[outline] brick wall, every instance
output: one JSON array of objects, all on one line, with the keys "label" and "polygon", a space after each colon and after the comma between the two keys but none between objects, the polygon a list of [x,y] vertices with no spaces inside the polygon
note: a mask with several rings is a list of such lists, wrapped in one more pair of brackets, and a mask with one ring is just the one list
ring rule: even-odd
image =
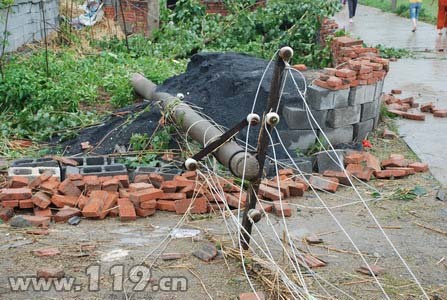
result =
[{"label": "brick wall", "polygon": [[[207,13],[218,13],[223,15],[227,15],[227,10],[222,0],[201,0],[202,4],[206,6],[206,9]],[[258,0],[255,6],[253,7],[254,9],[260,6],[265,6],[267,0]]]},{"label": "brick wall", "polygon": [[[126,33],[130,34],[133,33],[144,33],[146,36],[148,33],[148,1],[140,0],[123,0],[122,3],[123,12],[124,16],[124,20],[126,24]],[[120,9],[119,2],[115,1],[106,1],[104,5],[104,12],[106,17],[117,20],[123,29],[124,28],[124,24]]]},{"label": "brick wall", "polygon": [[[6,30],[9,34],[7,38],[7,44],[5,50],[5,52],[15,51],[24,44],[42,40],[44,38],[43,29],[43,23],[40,2],[25,0],[16,0],[12,6],[11,6],[7,24],[5,24],[6,14],[6,9],[0,11],[0,38],[2,42],[4,38],[5,25],[7,25]],[[53,32],[58,28],[59,22],[59,4],[57,0],[44,0],[43,3],[44,12],[45,12],[46,29],[47,34]],[[0,54],[2,50],[0,46]]]}]

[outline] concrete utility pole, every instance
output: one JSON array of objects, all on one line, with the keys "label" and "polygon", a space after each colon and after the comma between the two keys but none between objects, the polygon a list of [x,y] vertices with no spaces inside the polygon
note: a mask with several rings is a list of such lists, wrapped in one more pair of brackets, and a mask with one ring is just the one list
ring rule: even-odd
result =
[{"label": "concrete utility pole", "polygon": [[159,28],[160,9],[159,4],[159,0],[147,0],[148,2],[147,24],[147,35],[151,37],[154,30]]},{"label": "concrete utility pole", "polygon": [[[163,109],[170,112],[177,126],[187,133],[191,138],[204,146],[208,145],[224,134],[219,128],[201,116],[188,105],[184,103],[177,98],[167,93],[156,92],[156,85],[152,82],[140,74],[133,74],[131,82],[136,92],[146,99],[160,102]],[[250,180],[257,177],[260,172],[259,165],[257,158],[249,152],[245,155],[246,150],[234,141],[231,140],[225,143],[212,153],[222,165],[226,167],[237,177],[241,178],[244,173],[244,164],[245,166],[245,179]]]},{"label": "concrete utility pole", "polygon": [[397,0],[391,0],[391,5],[392,11],[395,11],[397,7]]}]

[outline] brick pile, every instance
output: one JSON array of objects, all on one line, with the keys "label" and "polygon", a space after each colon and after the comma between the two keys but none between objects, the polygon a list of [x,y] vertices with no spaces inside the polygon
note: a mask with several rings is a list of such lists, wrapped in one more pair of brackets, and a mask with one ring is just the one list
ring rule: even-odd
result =
[{"label": "brick pile", "polygon": [[[157,210],[173,212],[177,214],[183,214],[187,212],[194,214],[200,214],[225,209],[225,201],[231,209],[239,207],[240,188],[230,179],[215,179],[219,184],[225,196],[214,192],[202,181],[198,179],[196,172],[187,172],[176,176],[171,180],[165,180],[160,174],[154,173],[136,176],[132,184],[127,175],[107,176],[102,177],[94,176],[83,176],[79,174],[70,174],[65,180],[61,182],[49,172],[31,180],[23,176],[14,176],[9,180],[8,187],[0,190],[0,203],[2,208],[0,218],[6,221],[14,215],[14,209],[27,209],[33,212],[35,217],[43,218],[40,224],[48,224],[51,219],[56,222],[65,222],[73,216],[81,216],[85,218],[102,219],[108,217],[119,217],[121,221],[132,221],[139,217],[147,217],[155,214]],[[291,209],[286,201],[282,201],[282,207],[277,200],[282,199],[297,196],[302,196],[307,187],[304,183],[293,178],[292,171],[281,171],[281,186],[278,192],[276,179],[263,181],[259,190],[259,197],[264,200],[262,205],[265,211],[274,213],[280,216],[291,216]],[[247,195],[243,191],[240,206],[245,207]],[[265,200],[271,203],[266,205]]]},{"label": "brick pile", "polygon": [[335,20],[332,19],[324,18],[321,24],[320,31],[320,38],[319,42],[323,47],[326,46],[328,41],[334,36],[339,27]]}]

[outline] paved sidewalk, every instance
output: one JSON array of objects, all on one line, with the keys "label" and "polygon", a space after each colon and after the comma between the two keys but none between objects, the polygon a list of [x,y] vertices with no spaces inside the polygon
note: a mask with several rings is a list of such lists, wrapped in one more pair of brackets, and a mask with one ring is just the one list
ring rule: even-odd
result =
[{"label": "paved sidewalk", "polygon": [[[385,81],[384,92],[394,89],[402,89],[404,93],[403,97],[412,96],[420,103],[435,102],[438,107],[447,109],[447,35],[438,36],[434,25],[424,23],[420,23],[416,32],[412,34],[410,20],[372,8],[360,5],[353,26],[348,26],[347,7],[335,17],[336,21],[343,26],[355,36],[362,38],[367,45],[374,45],[381,44],[387,47],[406,48],[415,51],[415,57],[403,59],[391,63],[390,71]],[[402,119],[398,119],[399,133],[415,153],[419,156],[421,160],[429,164],[432,173],[442,184],[447,186],[447,119],[435,118],[427,113],[425,122]],[[442,53],[439,49],[445,49]]]}]

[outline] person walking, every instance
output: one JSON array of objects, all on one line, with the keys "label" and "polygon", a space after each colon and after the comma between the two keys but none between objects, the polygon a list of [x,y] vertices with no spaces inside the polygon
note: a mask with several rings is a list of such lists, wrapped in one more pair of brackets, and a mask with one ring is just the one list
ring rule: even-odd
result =
[{"label": "person walking", "polygon": [[[444,27],[445,28],[447,28],[447,0],[438,0],[438,17],[437,24],[438,34],[441,35],[442,35]],[[433,0],[432,5],[434,2],[434,0]]]},{"label": "person walking", "polygon": [[357,5],[358,0],[347,0],[348,2],[349,18],[349,22],[352,23],[353,23],[353,19],[355,16]]},{"label": "person walking", "polygon": [[417,28],[418,19],[422,4],[422,0],[409,0],[410,4],[409,8],[410,10],[410,18],[412,22],[413,25],[412,32],[415,32]]}]

